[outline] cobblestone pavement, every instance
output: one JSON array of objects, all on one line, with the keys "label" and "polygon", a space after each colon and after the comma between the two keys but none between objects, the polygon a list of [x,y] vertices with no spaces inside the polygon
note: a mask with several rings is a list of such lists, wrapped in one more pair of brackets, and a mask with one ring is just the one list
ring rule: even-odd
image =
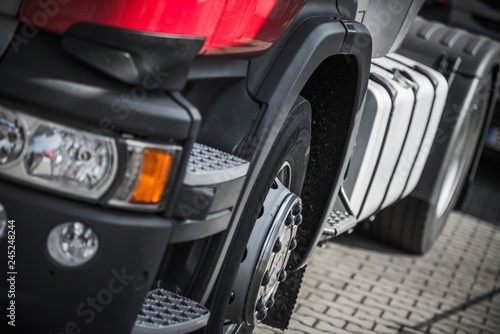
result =
[{"label": "cobblestone pavement", "polygon": [[[340,237],[323,248],[318,248],[308,267],[294,315],[286,334],[299,333],[378,333],[382,334],[443,333],[469,333],[476,334],[487,333],[500,334],[500,224],[493,224],[465,214],[453,212],[442,234],[434,248],[423,257],[409,255],[356,235]],[[268,334],[281,333],[264,327],[256,330],[256,334]]]}]

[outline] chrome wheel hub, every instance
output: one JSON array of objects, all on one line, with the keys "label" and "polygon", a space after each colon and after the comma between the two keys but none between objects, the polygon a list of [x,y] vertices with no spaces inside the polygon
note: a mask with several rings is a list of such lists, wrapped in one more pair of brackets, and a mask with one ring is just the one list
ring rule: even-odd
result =
[{"label": "chrome wheel hub", "polygon": [[266,318],[268,311],[275,304],[275,295],[279,285],[287,276],[287,264],[291,253],[297,246],[296,236],[298,227],[302,221],[302,203],[300,198],[289,190],[281,181],[287,182],[292,177],[288,171],[282,172],[286,165],[278,174],[264,202],[262,214],[257,220],[247,245],[246,255],[240,266],[233,290],[234,298],[228,307],[227,318],[233,323],[245,323],[249,325],[255,325],[261,322]]},{"label": "chrome wheel hub", "polygon": [[[302,212],[301,199],[291,193],[286,200],[286,209],[282,210],[277,217],[278,222],[272,232],[268,237],[268,242],[261,254],[263,260],[256,269],[256,273],[264,272],[259,286],[256,300],[253,304],[254,310],[254,322],[259,324],[267,315],[268,309],[274,305],[274,296],[280,283],[284,281],[287,276],[286,267],[290,254],[297,247],[297,242],[295,237],[297,232],[296,222],[302,222],[301,210]],[[255,278],[258,284],[260,275]]]}]

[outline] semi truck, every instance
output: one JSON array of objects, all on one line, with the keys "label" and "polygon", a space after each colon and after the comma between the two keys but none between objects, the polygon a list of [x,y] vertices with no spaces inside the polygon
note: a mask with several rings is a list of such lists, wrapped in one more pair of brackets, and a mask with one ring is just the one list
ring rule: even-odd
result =
[{"label": "semi truck", "polygon": [[3,275],[0,281],[4,333],[250,333],[261,324],[286,330],[296,301],[306,266],[319,241],[351,231],[357,226],[373,237],[420,255],[430,249],[445,224],[449,212],[459,203],[474,173],[497,95],[500,65],[500,46],[491,40],[417,17],[424,0],[148,0],[9,0],[0,2],[0,225]]}]

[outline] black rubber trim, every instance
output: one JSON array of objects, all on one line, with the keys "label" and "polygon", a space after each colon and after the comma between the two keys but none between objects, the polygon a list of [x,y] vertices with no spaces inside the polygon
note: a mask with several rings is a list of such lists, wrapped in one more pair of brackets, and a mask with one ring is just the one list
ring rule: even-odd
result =
[{"label": "black rubber trim", "polygon": [[229,221],[231,217],[231,212],[230,208],[225,210],[208,215],[204,220],[190,220],[180,221],[175,225],[171,241],[171,243],[177,243],[196,240],[213,235],[224,230],[228,227]]},{"label": "black rubber trim", "polygon": [[184,220],[205,220],[209,214],[227,209],[232,209],[236,203],[238,198],[234,195],[241,193],[245,178],[243,177],[234,180],[203,186],[198,186],[192,187],[184,184],[180,191],[178,199],[174,206],[173,217]]},{"label": "black rubber trim", "polygon": [[343,19],[344,20],[340,20],[346,30],[346,34],[343,43],[341,51],[343,53],[350,53],[353,46],[355,42],[356,32],[357,34],[355,26],[351,21]]},{"label": "black rubber trim", "polygon": [[129,84],[137,85],[144,84],[145,78],[154,73],[168,73],[167,77],[158,84],[157,88],[167,90],[180,90],[185,85],[190,66],[200,50],[204,42],[204,37],[188,37],[123,29],[84,23],[79,23],[70,27],[65,34],[61,46],[70,54],[116,79]]},{"label": "black rubber trim", "polygon": [[246,77],[248,69],[249,61],[240,59],[233,59],[210,57],[198,57],[192,64],[189,71],[187,80],[190,81],[205,79],[235,78],[242,78]]}]

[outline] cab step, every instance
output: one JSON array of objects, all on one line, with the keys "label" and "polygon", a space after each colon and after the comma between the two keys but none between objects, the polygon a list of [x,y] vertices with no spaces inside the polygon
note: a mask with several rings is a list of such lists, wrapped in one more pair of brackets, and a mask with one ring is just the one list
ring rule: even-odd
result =
[{"label": "cab step", "polygon": [[184,184],[190,186],[198,186],[216,184],[235,180],[246,176],[249,166],[249,162],[245,160],[230,154],[202,144],[195,143],[193,147],[189,158],[185,177]]},{"label": "cab step", "polygon": [[149,292],[144,302],[140,311],[131,334],[152,334],[156,333],[167,334],[177,334],[188,333],[204,327],[208,321],[210,313],[206,308],[197,302],[162,288],[158,288]]},{"label": "cab step", "polygon": [[352,229],[356,226],[358,221],[356,217],[352,212],[350,208],[350,204],[346,197],[344,188],[342,187],[337,198],[335,202],[332,210],[327,220],[325,227],[323,231],[324,239],[327,240],[331,238],[336,237],[346,232],[350,233]]},{"label": "cab step", "polygon": [[334,209],[330,214],[329,219],[328,217],[327,223],[323,232],[326,236],[327,235],[334,237],[351,230],[357,225],[357,218],[347,212]]}]

